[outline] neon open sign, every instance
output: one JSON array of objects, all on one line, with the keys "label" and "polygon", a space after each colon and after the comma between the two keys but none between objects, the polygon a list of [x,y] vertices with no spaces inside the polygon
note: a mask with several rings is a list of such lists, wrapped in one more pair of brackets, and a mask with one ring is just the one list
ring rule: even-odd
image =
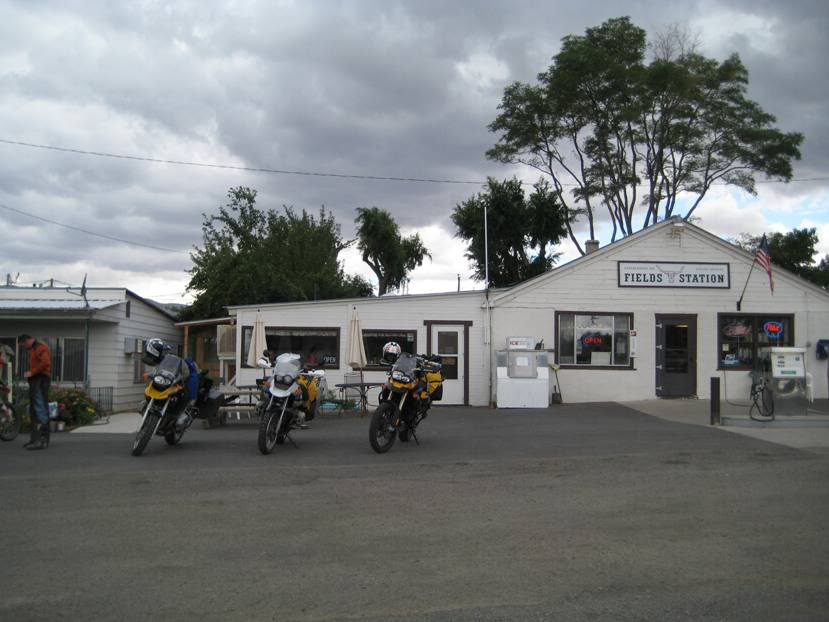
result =
[{"label": "neon open sign", "polygon": [[590,345],[601,345],[603,342],[603,338],[596,336],[592,337],[588,336],[582,338],[582,343]]},{"label": "neon open sign", "polygon": [[764,324],[763,328],[765,333],[769,338],[778,339],[782,338],[784,330],[784,326],[783,323],[775,321],[769,321]]}]

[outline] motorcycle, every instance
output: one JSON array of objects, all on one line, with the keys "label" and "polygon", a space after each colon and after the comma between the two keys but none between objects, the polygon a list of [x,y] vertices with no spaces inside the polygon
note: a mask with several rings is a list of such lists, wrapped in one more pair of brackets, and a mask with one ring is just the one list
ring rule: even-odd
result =
[{"label": "motorcycle", "polygon": [[[149,364],[158,362],[152,373],[148,374],[149,382],[145,390],[146,401],[142,409],[143,413],[142,420],[135,437],[132,449],[132,456],[140,456],[153,436],[158,435],[163,436],[167,444],[172,446],[179,443],[185,431],[195,418],[205,418],[215,413],[224,402],[224,395],[212,389],[213,383],[206,370],[191,369],[188,362],[177,356],[169,353],[170,346],[158,340],[150,340],[146,349],[153,350],[152,354],[145,353],[144,361]],[[187,388],[189,383],[195,383],[191,377],[192,372],[197,374],[196,400],[191,403]]]},{"label": "motorcycle", "polygon": [[0,345],[0,439],[4,441],[10,441],[17,437],[21,427],[22,419],[14,405],[13,357],[13,351],[7,345]]},{"label": "motorcycle", "polygon": [[272,365],[266,357],[260,358],[257,363],[259,368],[272,370],[271,376],[262,383],[264,391],[263,399],[260,403],[261,416],[258,440],[258,447],[262,454],[269,454],[278,445],[284,444],[286,438],[295,448],[296,445],[291,436],[291,431],[306,428],[306,422],[313,420],[318,413],[322,397],[328,389],[324,371],[301,367],[299,354],[283,353],[277,357]]},{"label": "motorcycle", "polygon": [[369,429],[369,439],[372,449],[378,453],[385,453],[393,446],[398,437],[401,442],[408,442],[411,437],[419,445],[415,431],[417,427],[427,416],[432,403],[442,399],[443,387],[442,367],[437,356],[419,356],[402,352],[391,366],[388,379],[380,393],[379,404],[372,417]]}]

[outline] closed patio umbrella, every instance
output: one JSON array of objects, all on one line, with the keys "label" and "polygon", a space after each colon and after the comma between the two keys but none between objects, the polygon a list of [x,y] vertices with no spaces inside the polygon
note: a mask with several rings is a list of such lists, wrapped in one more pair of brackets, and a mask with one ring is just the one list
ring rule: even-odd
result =
[{"label": "closed patio umbrella", "polygon": [[264,322],[258,312],[253,327],[246,364],[252,367],[256,367],[257,360],[262,356],[263,351],[267,349],[267,345]]},{"label": "closed patio umbrella", "polygon": [[[359,316],[355,305],[349,325],[349,342],[347,354],[347,364],[351,366],[355,370],[359,369],[360,373],[360,383],[363,384],[363,369],[367,362],[360,323]],[[361,399],[361,414],[365,415],[365,400]],[[365,394],[361,386],[361,395]]]}]

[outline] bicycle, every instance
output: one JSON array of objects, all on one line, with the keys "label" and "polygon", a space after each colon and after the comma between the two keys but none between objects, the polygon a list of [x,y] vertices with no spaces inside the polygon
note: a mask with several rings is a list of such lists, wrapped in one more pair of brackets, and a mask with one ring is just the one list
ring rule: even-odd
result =
[{"label": "bicycle", "polygon": [[0,344],[0,440],[10,441],[17,437],[22,425],[22,406],[14,401],[16,396],[13,374],[13,351],[10,347]]},{"label": "bicycle", "polygon": [[[774,420],[774,397],[771,389],[764,375],[758,372],[752,372],[752,383],[750,395],[752,402],[749,412],[749,416],[753,420],[761,422],[768,422]],[[756,408],[757,415],[753,414]]]}]

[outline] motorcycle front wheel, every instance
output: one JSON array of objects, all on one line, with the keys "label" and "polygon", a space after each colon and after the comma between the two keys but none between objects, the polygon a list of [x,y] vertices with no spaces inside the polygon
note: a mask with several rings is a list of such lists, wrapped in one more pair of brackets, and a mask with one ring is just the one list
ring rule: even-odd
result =
[{"label": "motorcycle front wheel", "polygon": [[15,409],[14,405],[8,403],[7,407],[9,411],[7,414],[0,411],[0,439],[4,441],[12,441],[18,436],[22,423],[22,417],[18,409]]},{"label": "motorcycle front wheel", "polygon": [[146,447],[155,431],[161,415],[155,412],[151,412],[146,415],[140,428],[136,433],[133,445],[132,452],[132,456],[140,456]]},{"label": "motorcycle front wheel", "polygon": [[375,411],[370,422],[369,433],[369,439],[372,449],[378,453],[385,453],[392,447],[397,437],[397,430],[394,426],[396,414],[396,409],[391,403],[382,402]]},{"label": "motorcycle front wheel", "polygon": [[258,440],[258,446],[261,453],[267,455],[271,452],[277,443],[278,434],[277,428],[280,412],[274,409],[263,413],[260,424]]}]

